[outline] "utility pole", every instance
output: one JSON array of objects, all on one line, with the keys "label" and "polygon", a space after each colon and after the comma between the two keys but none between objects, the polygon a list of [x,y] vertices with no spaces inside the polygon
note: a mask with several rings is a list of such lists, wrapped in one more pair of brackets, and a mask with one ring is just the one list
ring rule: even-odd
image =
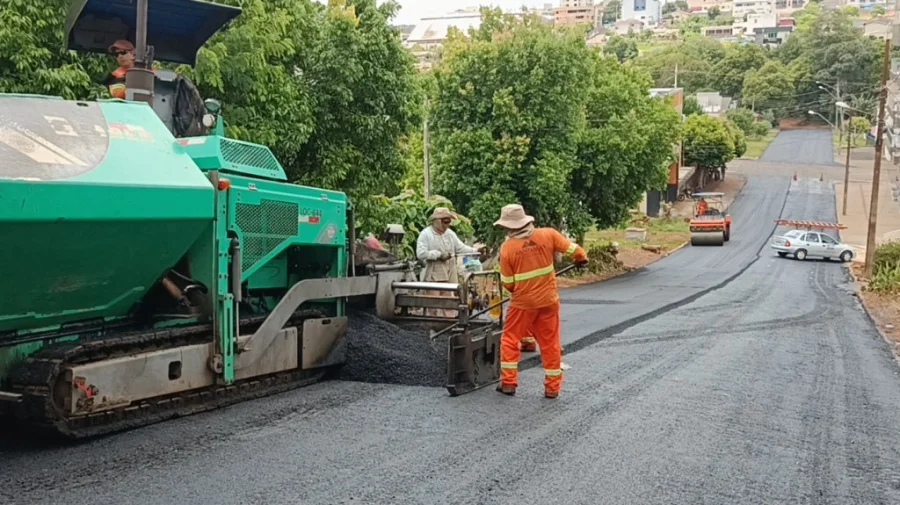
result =
[{"label": "utility pole", "polygon": [[891,49],[891,40],[886,38],[885,42],[882,73],[880,86],[879,107],[875,149],[875,157],[873,171],[872,194],[870,201],[870,208],[865,261],[865,278],[871,279],[873,274],[873,267],[875,251],[875,240],[877,217],[881,162],[882,158],[885,117],[885,111],[887,96],[887,79],[890,71]]},{"label": "utility pole", "polygon": [[429,134],[429,106],[428,99],[426,96],[425,101],[425,105],[423,140],[424,162],[424,195],[425,199],[430,198],[430,150],[429,141],[430,143]]},{"label": "utility pole", "polygon": [[678,88],[678,63],[676,63],[675,66],[675,73],[674,84],[674,88]]},{"label": "utility pole", "polygon": [[[851,158],[850,152],[851,148],[851,140],[852,136],[850,131],[848,131],[847,149],[844,181],[843,194],[842,215],[846,216],[847,210],[848,189],[849,181],[850,160]],[[850,118],[850,125],[852,130],[852,112]]]}]

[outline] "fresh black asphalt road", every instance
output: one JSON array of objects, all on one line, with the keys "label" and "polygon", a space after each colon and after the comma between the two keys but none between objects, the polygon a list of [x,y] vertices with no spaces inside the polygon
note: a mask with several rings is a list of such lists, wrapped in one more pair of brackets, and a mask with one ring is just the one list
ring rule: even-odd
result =
[{"label": "fresh black asphalt road", "polygon": [[487,388],[453,399],[443,389],[339,382],[330,382],[204,414],[176,420],[66,448],[8,449],[0,454],[0,503],[181,504],[701,504],[900,504],[900,368],[858,304],[843,266],[835,262],[781,260],[766,247],[777,217],[832,221],[835,217],[833,191],[828,182],[753,175],[731,210],[735,225],[732,241],[724,247],[686,248],[629,278],[564,292],[565,362],[570,365],[559,400],[543,399],[539,366],[521,372],[519,393],[510,399]]},{"label": "fresh black asphalt road", "polygon": [[828,129],[801,129],[799,130],[787,130],[780,132],[767,148],[759,160],[763,162],[791,163],[806,165],[810,164],[819,165],[836,165],[833,156],[833,150],[832,131]]}]

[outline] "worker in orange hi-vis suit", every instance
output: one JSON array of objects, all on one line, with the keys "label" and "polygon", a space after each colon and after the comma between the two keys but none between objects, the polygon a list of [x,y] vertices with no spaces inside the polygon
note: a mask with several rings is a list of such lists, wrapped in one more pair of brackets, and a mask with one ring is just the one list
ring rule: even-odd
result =
[{"label": "worker in orange hi-vis suit", "polygon": [[520,357],[520,342],[532,332],[539,346],[545,375],[544,384],[546,398],[558,398],[562,380],[559,310],[560,306],[554,266],[555,253],[573,254],[577,266],[582,267],[589,263],[584,249],[569,240],[554,228],[534,228],[534,217],[526,214],[521,204],[510,204],[502,209],[500,219],[493,224],[507,230],[507,239],[502,245],[500,251],[501,283],[512,294],[501,339],[501,381],[496,390],[508,395],[514,395],[517,387],[518,362]]}]

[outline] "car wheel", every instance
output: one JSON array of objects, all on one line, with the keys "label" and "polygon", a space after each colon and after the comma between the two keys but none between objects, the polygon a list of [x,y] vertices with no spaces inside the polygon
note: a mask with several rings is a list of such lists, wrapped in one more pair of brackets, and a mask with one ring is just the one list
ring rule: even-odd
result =
[{"label": "car wheel", "polygon": [[724,241],[726,241],[726,242],[730,240],[730,226],[725,229],[724,237]]},{"label": "car wheel", "polygon": [[852,255],[851,251],[845,251],[841,253],[840,258],[841,262],[846,263],[852,260]]},{"label": "car wheel", "polygon": [[787,256],[787,254],[788,253],[779,251],[778,253],[777,251],[778,256],[782,257],[783,258]]},{"label": "car wheel", "polygon": [[807,257],[807,251],[803,249],[800,249],[796,251],[794,255],[796,259],[802,261],[806,259]]}]

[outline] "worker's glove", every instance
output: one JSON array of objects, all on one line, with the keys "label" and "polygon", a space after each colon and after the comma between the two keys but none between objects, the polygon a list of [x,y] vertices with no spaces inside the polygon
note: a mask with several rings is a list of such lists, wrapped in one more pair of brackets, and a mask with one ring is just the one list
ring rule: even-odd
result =
[{"label": "worker's glove", "polygon": [[581,269],[586,268],[589,263],[589,260],[585,259],[584,260],[580,260],[575,262],[575,267]]},{"label": "worker's glove", "polygon": [[452,255],[451,254],[451,253],[446,251],[441,254],[440,258],[442,261],[446,261],[450,259]]}]

